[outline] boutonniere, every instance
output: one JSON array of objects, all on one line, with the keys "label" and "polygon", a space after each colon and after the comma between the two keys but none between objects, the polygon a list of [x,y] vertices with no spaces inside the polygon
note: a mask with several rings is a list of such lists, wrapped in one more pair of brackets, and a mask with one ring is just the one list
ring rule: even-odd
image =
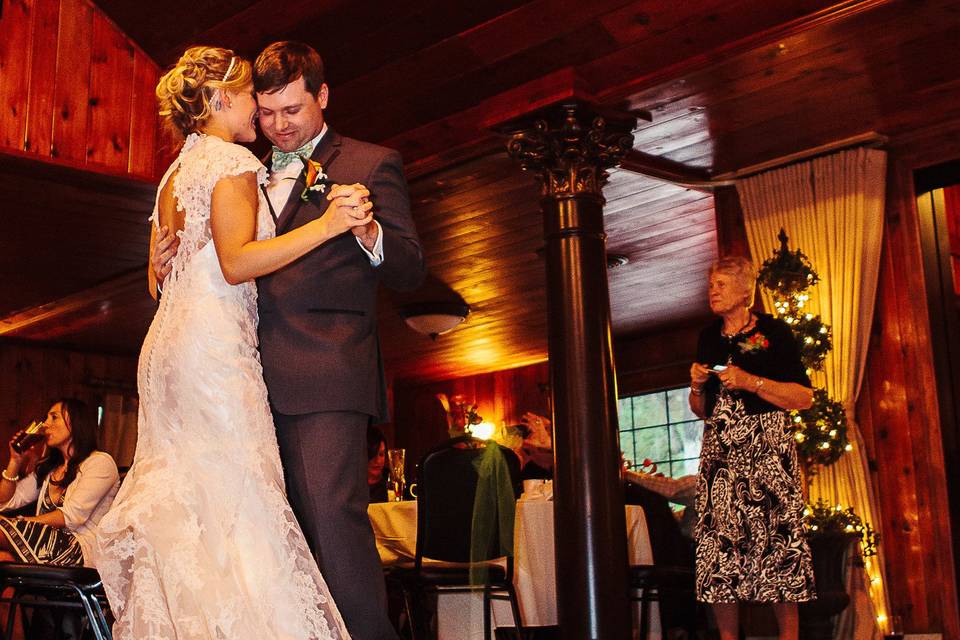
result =
[{"label": "boutonniere", "polygon": [[741,353],[751,353],[764,350],[769,347],[769,340],[761,332],[755,332],[745,340],[737,343]]},{"label": "boutonniere", "polygon": [[318,162],[307,158],[301,158],[305,168],[305,187],[300,195],[300,199],[305,202],[311,200],[311,194],[325,194],[328,186],[328,175],[324,173],[322,165]]}]

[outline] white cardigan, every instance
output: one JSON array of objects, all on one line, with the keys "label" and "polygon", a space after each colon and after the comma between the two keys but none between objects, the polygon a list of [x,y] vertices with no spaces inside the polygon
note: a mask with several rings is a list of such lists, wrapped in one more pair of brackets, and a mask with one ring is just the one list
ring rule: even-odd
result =
[{"label": "white cardigan", "polygon": [[[96,530],[99,522],[110,508],[120,486],[118,470],[113,458],[105,452],[95,450],[79,466],[76,477],[66,489],[61,507],[66,527],[76,536],[81,548],[85,566],[93,566]],[[38,475],[34,472],[18,480],[14,495],[0,507],[0,511],[17,509],[38,500],[38,512],[40,507],[39,498],[48,488],[49,474],[38,487]]]}]

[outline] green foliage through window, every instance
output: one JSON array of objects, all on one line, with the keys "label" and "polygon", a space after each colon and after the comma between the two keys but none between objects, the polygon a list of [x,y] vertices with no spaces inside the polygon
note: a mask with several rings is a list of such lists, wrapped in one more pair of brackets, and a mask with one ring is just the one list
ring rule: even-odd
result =
[{"label": "green foliage through window", "polygon": [[657,464],[658,472],[673,478],[697,473],[704,424],[690,409],[687,401],[688,387],[619,398],[619,424],[620,446],[625,458],[633,468],[639,467],[646,458]]}]

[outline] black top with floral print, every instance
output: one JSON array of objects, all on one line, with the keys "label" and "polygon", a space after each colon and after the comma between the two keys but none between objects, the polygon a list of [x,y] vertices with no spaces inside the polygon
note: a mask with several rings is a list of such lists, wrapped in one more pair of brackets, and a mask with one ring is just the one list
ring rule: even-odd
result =
[{"label": "black top with floral print", "polygon": [[[708,366],[731,363],[752,374],[776,381],[797,383],[810,387],[810,381],[800,360],[799,346],[788,324],[767,314],[758,313],[756,322],[752,329],[727,337],[721,333],[723,319],[718,319],[705,328],[700,334],[697,351],[697,361]],[[754,393],[741,390],[734,392],[741,395],[747,414],[751,415],[781,410],[776,406],[764,400]],[[712,375],[704,386],[706,416],[711,415],[720,390],[719,379]]]}]

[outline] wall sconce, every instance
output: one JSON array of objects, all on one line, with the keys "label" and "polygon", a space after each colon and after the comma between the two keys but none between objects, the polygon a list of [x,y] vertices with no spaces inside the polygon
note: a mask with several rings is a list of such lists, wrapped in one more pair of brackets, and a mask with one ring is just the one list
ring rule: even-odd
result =
[{"label": "wall sconce", "polygon": [[409,327],[421,334],[427,335],[436,340],[438,335],[445,334],[463,322],[471,309],[466,303],[457,301],[416,302],[404,306],[398,311]]}]

